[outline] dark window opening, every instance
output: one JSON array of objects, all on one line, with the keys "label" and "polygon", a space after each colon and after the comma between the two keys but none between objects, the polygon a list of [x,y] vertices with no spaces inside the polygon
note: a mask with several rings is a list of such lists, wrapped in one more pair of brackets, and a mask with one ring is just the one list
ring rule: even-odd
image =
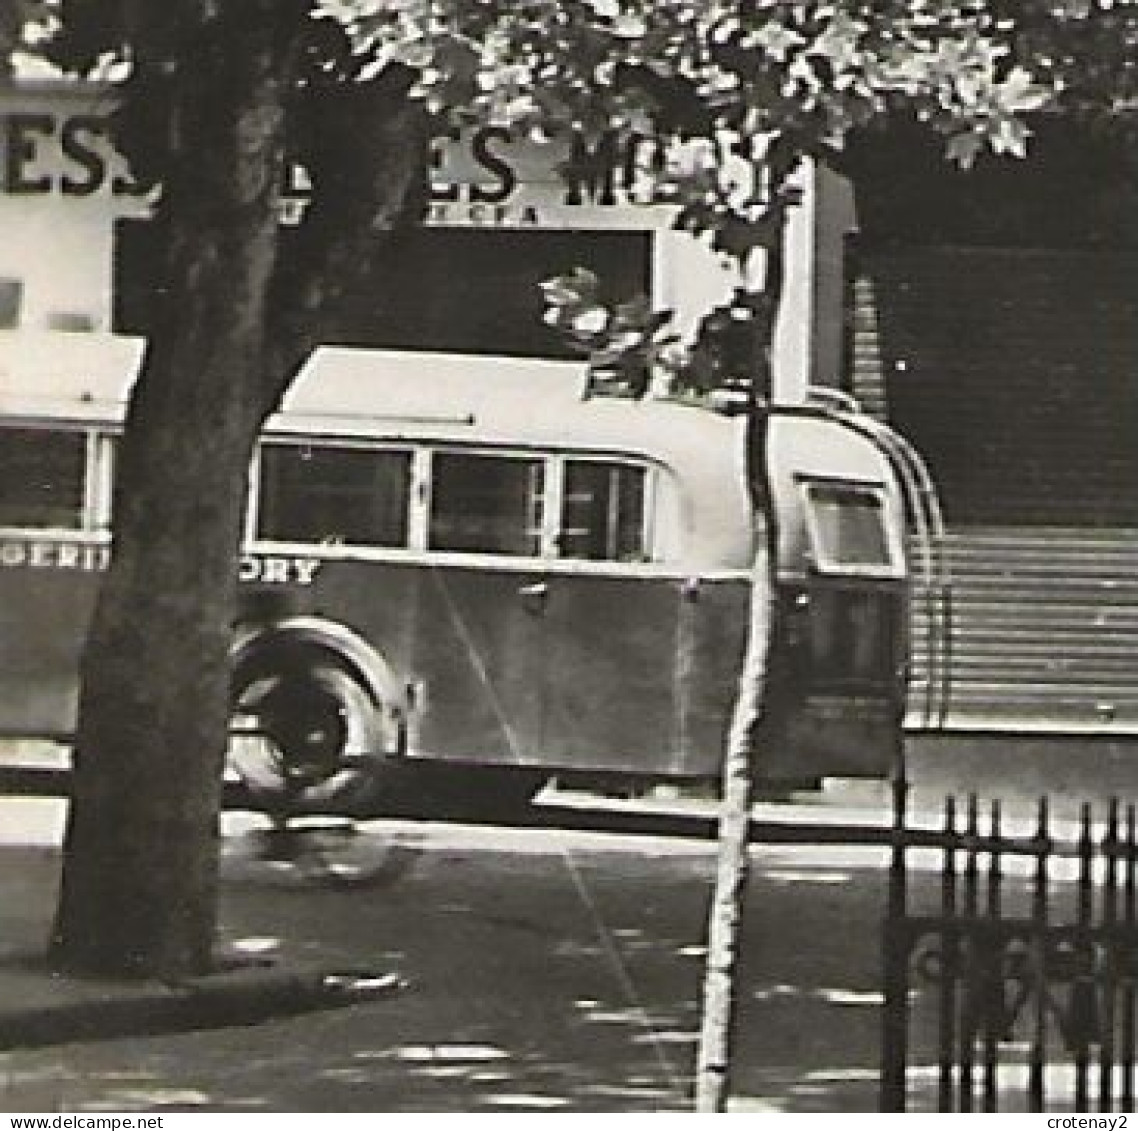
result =
[{"label": "dark window opening", "polygon": [[408,452],[319,447],[310,445],[274,444],[262,448],[259,521],[259,536],[270,540],[339,543],[392,547],[407,545],[411,456]]},{"label": "dark window opening", "polygon": [[843,153],[842,166],[856,188],[859,229],[867,245],[956,246],[1100,248],[1106,250],[1138,247],[1138,172],[1125,131],[1102,129],[1077,115],[1039,114],[1031,118],[1030,161],[1009,161],[993,154],[982,154],[967,171],[944,160],[943,139],[929,126],[897,116],[870,129],[855,131]]},{"label": "dark window opening", "polygon": [[437,453],[433,456],[432,497],[428,543],[431,550],[495,553],[522,556],[536,556],[541,550],[543,463],[538,460],[465,454]]},{"label": "dark window opening", "polygon": [[86,453],[86,435],[78,432],[54,432],[41,429],[5,428],[0,436],[0,525],[23,527],[77,529],[82,526]]},{"label": "dark window opening", "polygon": [[0,277],[0,329],[17,329],[20,323],[23,292],[23,284],[21,279],[8,277]]},{"label": "dark window opening", "polygon": [[645,559],[643,511],[645,474],[643,469],[614,463],[569,460],[565,468],[559,549],[561,557],[588,560],[637,561]]},{"label": "dark window opening", "polygon": [[[345,296],[336,321],[325,337],[326,344],[393,349],[430,349],[453,352],[524,356],[575,357],[561,336],[543,321],[544,306],[539,283],[579,265],[595,272],[602,281],[604,300],[619,303],[650,292],[652,234],[645,232],[444,228],[416,228],[400,234],[376,261],[363,284]],[[147,335],[154,327],[160,301],[163,245],[160,226],[151,221],[123,220],[115,228],[113,325],[116,332]],[[282,256],[288,257],[289,229],[282,230]]]}]

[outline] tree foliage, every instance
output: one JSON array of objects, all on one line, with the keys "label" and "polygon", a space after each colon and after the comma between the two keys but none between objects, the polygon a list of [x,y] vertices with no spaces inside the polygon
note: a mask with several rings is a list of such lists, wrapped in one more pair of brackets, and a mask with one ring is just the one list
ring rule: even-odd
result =
[{"label": "tree foliage", "polygon": [[1,0],[0,5],[0,75],[11,76],[14,58],[22,54],[36,52],[42,45],[54,26],[53,0]]},{"label": "tree foliage", "polygon": [[1138,7],[1130,0],[1025,0],[887,0],[801,3],[777,0],[528,0],[508,5],[485,0],[396,0],[386,3],[340,5],[355,12],[352,35],[417,68],[417,91],[437,113],[500,124],[540,138],[570,127],[599,135],[609,131],[651,136],[660,145],[648,169],[655,200],[676,206],[676,226],[706,239],[712,248],[741,265],[738,299],[704,321],[693,352],[683,353],[657,315],[630,307],[603,309],[588,274],[567,274],[546,288],[550,320],[634,396],[651,387],[643,366],[654,366],[676,388],[699,392],[732,376],[721,355],[735,346],[742,322],[769,338],[778,297],[746,265],[764,257],[775,278],[786,214],[800,199],[795,175],[804,159],[833,160],[851,134],[904,114],[942,136],[947,159],[967,168],[982,154],[1024,156],[1034,114],[1059,111],[1089,116],[1116,129],[1134,119]]}]

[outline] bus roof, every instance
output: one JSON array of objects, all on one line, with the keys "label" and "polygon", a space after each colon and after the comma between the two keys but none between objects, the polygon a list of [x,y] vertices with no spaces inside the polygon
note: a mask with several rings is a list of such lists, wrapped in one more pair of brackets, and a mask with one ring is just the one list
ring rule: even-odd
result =
[{"label": "bus roof", "polygon": [[[305,364],[267,427],[267,431],[504,443],[515,445],[621,451],[668,463],[695,449],[706,462],[737,428],[731,421],[701,408],[653,400],[638,403],[615,397],[588,397],[586,363],[539,359],[319,346]],[[19,331],[0,333],[0,414],[9,419],[120,422],[145,349],[144,339],[110,334]]]},{"label": "bus roof", "polygon": [[583,362],[415,351],[402,351],[320,346],[312,355],[284,398],[282,412],[294,416],[328,416],[341,419],[400,420],[468,423],[467,419],[478,414],[499,414],[511,405],[533,407],[535,399],[564,408],[581,402],[586,392],[587,368]]},{"label": "bus roof", "polygon": [[[312,354],[266,427],[267,434],[412,441],[633,457],[666,467],[682,485],[680,525],[688,532],[687,543],[702,547],[698,557],[737,567],[746,563],[751,551],[750,509],[745,489],[742,427],[738,422],[697,407],[659,401],[633,402],[622,398],[586,396],[586,363],[430,352],[321,347]],[[108,334],[0,332],[0,415],[8,419],[114,424],[120,421],[146,345],[142,339]]]},{"label": "bus roof", "polygon": [[54,332],[0,331],[0,414],[7,418],[113,421],[119,419],[142,357],[145,342],[139,338],[105,334]]},{"label": "bus roof", "polygon": [[700,408],[653,400],[637,403],[625,398],[588,396],[586,363],[495,356],[323,347],[315,351],[285,398],[282,410],[269,421],[268,430],[415,438],[462,443],[491,443],[524,447],[621,452],[672,465],[697,455],[701,462],[716,461],[727,437],[738,430],[731,421]]}]

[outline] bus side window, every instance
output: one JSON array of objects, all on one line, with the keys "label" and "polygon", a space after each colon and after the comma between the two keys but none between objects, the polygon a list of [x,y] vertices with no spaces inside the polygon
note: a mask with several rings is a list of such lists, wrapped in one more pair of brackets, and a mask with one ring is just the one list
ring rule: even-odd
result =
[{"label": "bus side window", "polygon": [[536,556],[540,553],[544,486],[544,462],[538,459],[466,453],[434,452],[432,459],[432,484],[428,539],[428,548],[432,550],[491,553],[518,556]]},{"label": "bus side window", "polygon": [[260,497],[258,512],[258,536],[267,540],[321,543],[329,541],[368,546],[401,547],[407,545],[411,455],[408,451],[363,449],[305,444],[268,443],[261,448]]},{"label": "bus side window", "polygon": [[566,460],[565,466],[559,544],[560,557],[575,559],[618,561],[641,561],[645,559],[644,522],[645,473],[643,468],[603,461]]},{"label": "bus side window", "polygon": [[87,444],[86,433],[17,427],[3,429],[0,435],[0,525],[14,527],[80,529],[83,524],[84,490]]}]

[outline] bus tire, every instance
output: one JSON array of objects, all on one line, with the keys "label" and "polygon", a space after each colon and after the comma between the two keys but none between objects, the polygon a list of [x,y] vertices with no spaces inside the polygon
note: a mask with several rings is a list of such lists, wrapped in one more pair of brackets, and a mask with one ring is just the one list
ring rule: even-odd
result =
[{"label": "bus tire", "polygon": [[389,704],[377,701],[367,684],[346,664],[330,653],[287,649],[258,656],[236,674],[232,694],[232,729],[226,771],[238,780],[257,806],[282,817],[307,812],[327,812],[357,815],[379,789],[384,767],[401,748],[402,716]]}]

